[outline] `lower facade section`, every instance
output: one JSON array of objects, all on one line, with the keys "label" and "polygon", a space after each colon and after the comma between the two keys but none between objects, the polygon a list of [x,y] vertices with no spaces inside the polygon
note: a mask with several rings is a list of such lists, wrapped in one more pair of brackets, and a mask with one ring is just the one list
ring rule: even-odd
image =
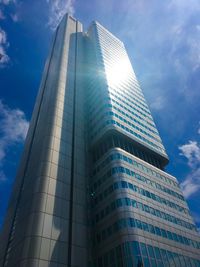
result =
[{"label": "lower facade section", "polygon": [[188,207],[182,194],[177,181],[174,177],[154,166],[118,147],[115,147],[100,155],[94,163],[92,175],[90,181],[91,217],[92,236],[91,237],[93,258],[91,261],[91,267],[164,267],[168,266],[181,267],[195,267],[200,266],[200,238],[195,225],[189,213]]},{"label": "lower facade section", "polygon": [[117,246],[113,247],[113,248],[97,258],[90,266],[93,267],[153,267],[167,267],[165,266],[172,267],[200,267],[200,260],[187,256],[182,255],[184,254],[174,252],[173,250],[169,250],[141,242],[135,241],[130,242],[125,242]]}]

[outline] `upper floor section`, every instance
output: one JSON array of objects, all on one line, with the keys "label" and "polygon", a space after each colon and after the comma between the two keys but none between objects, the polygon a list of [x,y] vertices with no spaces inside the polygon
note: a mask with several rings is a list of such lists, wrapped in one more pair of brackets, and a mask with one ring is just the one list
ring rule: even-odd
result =
[{"label": "upper floor section", "polygon": [[141,150],[145,149],[161,158],[164,166],[168,161],[168,157],[149,109],[131,64],[123,43],[111,33],[97,22],[93,22],[88,30],[87,35],[90,48],[88,51],[89,62],[87,88],[89,92],[88,97],[88,111],[90,115],[89,123],[90,127],[90,136],[93,146],[106,134],[111,130],[124,136],[132,142],[137,143],[141,148]]}]

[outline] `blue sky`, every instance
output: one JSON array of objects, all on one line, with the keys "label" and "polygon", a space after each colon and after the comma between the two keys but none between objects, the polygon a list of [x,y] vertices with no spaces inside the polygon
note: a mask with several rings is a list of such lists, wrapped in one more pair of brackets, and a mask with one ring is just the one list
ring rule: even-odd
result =
[{"label": "blue sky", "polygon": [[0,53],[1,57],[0,64],[0,224],[1,226],[22,150],[25,137],[39,85],[45,60],[47,56],[53,32],[64,13],[68,11],[83,23],[86,30],[92,20],[97,20],[124,42],[137,76],[147,100],[171,161],[166,170],[178,178],[196,223],[200,228],[200,116],[200,109],[199,105],[200,99],[200,0],[170,0],[166,1],[154,0],[128,0],[124,1],[108,0],[94,1],[84,0],[33,0],[0,0]]}]

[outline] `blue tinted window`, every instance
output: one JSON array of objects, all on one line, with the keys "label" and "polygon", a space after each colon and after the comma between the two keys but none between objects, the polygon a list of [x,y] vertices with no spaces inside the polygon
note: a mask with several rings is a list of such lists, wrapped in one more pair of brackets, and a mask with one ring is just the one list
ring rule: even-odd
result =
[{"label": "blue tinted window", "polygon": [[149,231],[148,226],[148,224],[144,222],[142,222],[142,227],[144,231]]},{"label": "blue tinted window", "polygon": [[128,188],[128,186],[127,182],[123,181],[121,181],[122,188]]},{"label": "blue tinted window", "polygon": [[128,187],[133,190],[133,185],[130,183],[128,183]]},{"label": "blue tinted window", "polygon": [[156,247],[154,248],[156,259],[159,259],[157,260],[161,259],[161,255],[160,251],[158,247]]},{"label": "blue tinted window", "polygon": [[167,235],[169,239],[173,240],[172,233],[169,231],[167,231]]},{"label": "blue tinted window", "polygon": [[144,209],[146,213],[147,211],[149,214],[150,210],[149,212],[149,207],[146,205],[144,205]]},{"label": "blue tinted window", "polygon": [[131,200],[129,198],[125,198],[126,205],[131,206]]},{"label": "blue tinted window", "polygon": [[157,267],[165,267],[162,261],[161,260],[157,260]]},{"label": "blue tinted window", "polygon": [[150,259],[151,267],[157,267],[156,260],[154,259]]},{"label": "blue tinted window", "polygon": [[157,235],[161,236],[161,233],[160,228],[156,227],[155,226],[155,231]]},{"label": "blue tinted window", "polygon": [[[132,266],[142,267],[143,266],[143,262],[142,261],[141,256],[136,256],[138,257],[134,257],[133,260],[134,265]],[[119,266],[121,267],[123,265]]]},{"label": "blue tinted window", "polygon": [[146,257],[148,257],[146,245],[144,243],[140,243],[141,254]]},{"label": "blue tinted window", "polygon": [[151,245],[147,245],[148,253],[149,253],[149,257],[154,258],[155,258],[153,247]]},{"label": "blue tinted window", "polygon": [[166,250],[162,249],[160,250],[161,252],[162,258],[164,262],[168,262],[168,258],[167,255]]},{"label": "blue tinted window", "polygon": [[161,233],[164,238],[167,238],[167,235],[165,230],[163,229],[161,229]]},{"label": "blue tinted window", "polygon": [[173,256],[172,252],[168,251],[167,250],[167,255],[171,266],[172,265],[174,264],[173,258]]},{"label": "blue tinted window", "polygon": [[149,224],[149,232],[152,232],[150,233],[155,234],[155,230],[153,225]]},{"label": "blue tinted window", "polygon": [[180,266],[180,262],[178,254],[174,253],[173,252],[173,257],[174,261],[177,266]]},{"label": "blue tinted window", "polygon": [[136,223],[136,227],[140,229],[142,229],[142,226],[141,221],[140,221],[136,219],[135,221]]},{"label": "blue tinted window", "polygon": [[137,241],[133,241],[132,243],[132,247],[133,255],[140,255],[140,251],[139,244]]},{"label": "blue tinted window", "polygon": [[131,243],[127,242],[125,243],[124,244],[123,249],[124,249],[126,257],[129,257],[131,254],[130,244]]},{"label": "blue tinted window", "polygon": [[143,258],[143,262],[145,267],[150,267],[150,263],[148,258],[144,257],[146,258]]},{"label": "blue tinted window", "polygon": [[137,208],[137,201],[136,201],[132,199],[132,206]]},{"label": "blue tinted window", "polygon": [[135,222],[133,218],[129,218],[128,220],[130,227],[135,227]]},{"label": "blue tinted window", "polygon": [[172,233],[173,237],[173,241],[174,240],[178,242],[178,238],[176,234],[177,233]]}]

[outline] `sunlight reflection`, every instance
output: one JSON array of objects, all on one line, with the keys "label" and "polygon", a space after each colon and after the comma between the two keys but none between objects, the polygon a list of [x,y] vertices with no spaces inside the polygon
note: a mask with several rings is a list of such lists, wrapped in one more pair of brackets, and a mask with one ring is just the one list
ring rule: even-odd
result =
[{"label": "sunlight reflection", "polygon": [[113,63],[113,65],[106,68],[106,74],[109,86],[115,86],[122,83],[129,77],[131,70],[129,61],[126,59],[122,59]]}]

